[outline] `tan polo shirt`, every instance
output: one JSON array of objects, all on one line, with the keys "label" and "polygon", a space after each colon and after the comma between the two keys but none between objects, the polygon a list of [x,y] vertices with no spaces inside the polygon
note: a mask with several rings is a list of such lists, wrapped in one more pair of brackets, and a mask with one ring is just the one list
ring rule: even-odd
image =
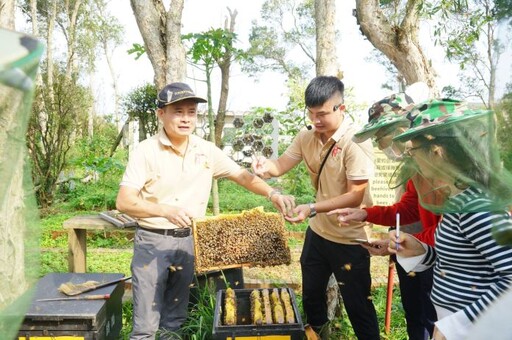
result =
[{"label": "tan polo shirt", "polygon": [[[212,178],[222,178],[238,172],[241,167],[232,160],[220,149],[212,143],[194,135],[189,135],[189,143],[185,155],[180,155],[172,145],[170,141],[162,129],[158,134],[142,141],[131,155],[124,175],[120,185],[127,186],[137,189],[141,198],[148,201],[182,207],[188,210],[195,217],[203,217],[206,213],[212,182]],[[178,227],[163,217],[139,218],[139,225],[149,228],[158,228],[165,229]]]},{"label": "tan polo shirt", "polygon": [[[346,116],[344,120],[332,137],[323,145],[319,134],[314,130],[301,130],[284,153],[291,158],[303,160],[310,175],[312,186],[316,186],[320,166],[332,143],[336,143],[329,155],[321,172],[315,200],[319,202],[347,193],[347,180],[362,180],[369,179],[374,175],[373,148],[370,140],[360,143],[353,142],[352,138],[357,129],[352,123],[350,117]],[[310,226],[314,232],[333,242],[351,244],[350,240],[357,238],[368,238],[370,230],[368,223],[354,223],[348,226],[339,227],[336,215],[328,216],[324,213],[319,213],[309,221]],[[368,187],[363,200],[363,206],[373,206]]]}]

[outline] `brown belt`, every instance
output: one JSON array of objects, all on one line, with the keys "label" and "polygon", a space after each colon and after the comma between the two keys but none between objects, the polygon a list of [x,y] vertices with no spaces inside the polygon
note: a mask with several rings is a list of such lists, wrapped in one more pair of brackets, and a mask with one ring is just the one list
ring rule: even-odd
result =
[{"label": "brown belt", "polygon": [[159,234],[161,235],[174,237],[179,238],[187,237],[191,235],[191,228],[183,228],[163,229],[154,229],[144,228],[139,226],[139,229],[149,232]]}]

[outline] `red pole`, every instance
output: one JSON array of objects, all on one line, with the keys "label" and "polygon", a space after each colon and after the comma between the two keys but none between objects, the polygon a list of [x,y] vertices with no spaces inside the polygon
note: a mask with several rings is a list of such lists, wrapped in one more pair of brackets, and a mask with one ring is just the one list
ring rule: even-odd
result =
[{"label": "red pole", "polygon": [[385,321],[385,334],[389,334],[390,330],[391,314],[392,300],[394,280],[394,266],[395,266],[393,261],[390,256],[389,259],[388,271],[387,290],[386,304]]}]

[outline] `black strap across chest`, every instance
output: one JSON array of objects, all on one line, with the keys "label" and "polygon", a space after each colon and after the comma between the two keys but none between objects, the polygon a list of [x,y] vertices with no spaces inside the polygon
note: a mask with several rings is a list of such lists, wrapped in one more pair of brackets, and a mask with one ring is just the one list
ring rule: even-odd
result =
[{"label": "black strap across chest", "polygon": [[323,159],[321,164],[319,170],[316,182],[316,189],[318,190],[320,178],[321,173],[328,157],[331,152],[333,148],[337,143],[335,141],[330,147],[327,152]]}]

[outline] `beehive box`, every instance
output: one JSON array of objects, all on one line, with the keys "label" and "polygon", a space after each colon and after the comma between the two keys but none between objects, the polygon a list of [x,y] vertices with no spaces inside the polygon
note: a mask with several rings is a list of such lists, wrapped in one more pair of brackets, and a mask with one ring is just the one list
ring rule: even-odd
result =
[{"label": "beehive box", "polygon": [[[224,319],[224,303],[226,294],[226,290],[221,290],[217,291],[213,330],[212,334],[214,340],[252,340],[256,339],[267,340],[302,340],[304,337],[304,328],[300,313],[297,307],[296,298],[292,289],[288,288],[280,288],[288,292],[294,313],[294,323],[287,323],[279,324],[275,323],[258,325],[252,324],[251,307],[250,295],[253,289],[235,289],[236,301],[236,325],[225,325],[223,321]],[[257,289],[260,293],[265,289]]]},{"label": "beehive box", "polygon": [[196,272],[199,273],[244,266],[273,266],[291,263],[291,256],[286,235],[284,218],[277,213],[264,212],[262,208],[256,208],[237,214],[221,215],[193,221],[195,249],[195,258]]},{"label": "beehive box", "polygon": [[110,294],[110,298],[106,300],[37,301],[38,299],[55,298],[68,298],[57,290],[62,283],[70,282],[77,284],[89,281],[108,282],[123,278],[124,274],[90,273],[49,273],[38,281],[33,301],[19,329],[18,340],[41,339],[111,340],[118,339],[122,326],[122,297],[124,293],[124,281],[98,289],[82,295],[97,294]]}]

